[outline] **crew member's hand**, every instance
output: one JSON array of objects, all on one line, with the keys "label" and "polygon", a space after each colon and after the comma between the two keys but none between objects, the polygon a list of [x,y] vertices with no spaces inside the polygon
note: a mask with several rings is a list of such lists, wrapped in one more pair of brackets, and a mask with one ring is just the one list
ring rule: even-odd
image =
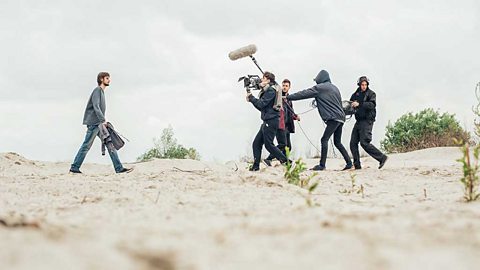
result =
[{"label": "crew member's hand", "polygon": [[105,128],[107,127],[107,121],[106,120],[102,123]]},{"label": "crew member's hand", "polygon": [[355,108],[359,106],[360,105],[357,101],[353,101],[355,102],[351,102],[353,103],[351,104],[353,108]]},{"label": "crew member's hand", "polygon": [[247,92],[246,97],[246,101],[249,102],[250,102],[250,96],[253,94],[251,92]]}]

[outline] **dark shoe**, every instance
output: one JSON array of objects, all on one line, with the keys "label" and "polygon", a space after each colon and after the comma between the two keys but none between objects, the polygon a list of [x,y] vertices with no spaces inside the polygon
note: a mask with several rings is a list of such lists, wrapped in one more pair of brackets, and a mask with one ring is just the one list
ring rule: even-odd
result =
[{"label": "dark shoe", "polygon": [[353,165],[352,164],[348,164],[341,170],[344,171],[349,170],[353,168]]},{"label": "dark shoe", "polygon": [[379,169],[383,168],[385,164],[388,159],[388,156],[385,156],[384,159],[383,158],[381,162],[380,160],[379,167],[378,169]]},{"label": "dark shoe", "polygon": [[361,165],[354,165],[354,169],[357,170],[361,170],[362,169]]},{"label": "dark shoe", "polygon": [[273,165],[271,163],[272,161],[268,159],[264,159],[263,161],[265,165],[269,166],[269,167]]},{"label": "dark shoe", "polygon": [[322,171],[326,169],[326,168],[325,166],[317,165],[315,166],[310,170],[317,171]]},{"label": "dark shoe", "polygon": [[282,165],[293,164],[294,164],[294,161],[292,160],[287,160],[283,162],[281,162]]},{"label": "dark shoe", "polygon": [[260,169],[259,170],[259,166],[255,165],[252,165],[249,167],[249,171],[259,171]]},{"label": "dark shoe", "polygon": [[71,173],[78,174],[82,174],[82,172],[78,169],[70,169],[69,172]]},{"label": "dark shoe", "polygon": [[116,173],[129,173],[133,171],[133,168],[124,168],[120,171]]}]

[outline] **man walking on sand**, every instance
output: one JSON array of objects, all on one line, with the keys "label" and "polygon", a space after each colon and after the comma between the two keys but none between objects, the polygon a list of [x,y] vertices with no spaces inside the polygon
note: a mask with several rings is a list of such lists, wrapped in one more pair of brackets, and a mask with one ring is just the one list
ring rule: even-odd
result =
[{"label": "man walking on sand", "polygon": [[[81,174],[80,168],[84,160],[94,141],[95,137],[100,136],[100,129],[103,125],[106,129],[107,122],[105,117],[106,105],[104,92],[106,88],[110,83],[110,75],[106,72],[100,72],[97,77],[98,86],[93,91],[87,103],[84,115],[83,124],[87,126],[87,132],[84,141],[79,150],[70,169],[70,173]],[[132,168],[124,168],[119,159],[116,149],[113,147],[107,147],[111,159],[116,173],[127,173],[132,171]]]},{"label": "man walking on sand", "polygon": [[[286,146],[291,153],[292,149],[290,135],[290,134],[295,132],[295,127],[294,120],[300,121],[300,117],[293,111],[293,105],[292,101],[288,101],[286,98],[291,87],[291,83],[289,79],[284,79],[282,83],[282,87],[283,105],[280,111],[279,127],[276,134],[277,144],[278,142],[277,148],[278,147],[286,157]],[[273,154],[271,154],[263,161],[267,166],[271,166],[271,163],[274,158]]]},{"label": "man walking on sand", "polygon": [[345,160],[346,164],[343,170],[348,170],[352,168],[352,164],[347,152],[341,142],[342,132],[343,126],[345,122],[345,114],[342,107],[342,101],[339,89],[333,84],[331,82],[329,74],[326,70],[321,70],[314,80],[316,84],[312,87],[287,96],[287,100],[300,100],[314,98],[316,102],[318,111],[322,119],[327,124],[321,140],[321,156],[319,164],[313,167],[312,170],[318,171],[322,171],[326,169],[326,162],[328,150],[328,141],[333,134],[334,140],[334,145],[340,152]]},{"label": "man walking on sand", "polygon": [[351,136],[350,147],[354,161],[354,166],[356,170],[361,169],[360,156],[358,146],[359,143],[366,152],[379,162],[379,170],[383,167],[387,161],[388,157],[379,150],[371,143],[372,139],[372,131],[376,116],[376,93],[369,88],[369,79],[365,76],[361,76],[357,82],[358,87],[349,100],[352,101],[352,107],[356,109],[355,117],[356,121]]},{"label": "man walking on sand", "polygon": [[249,91],[246,97],[247,102],[252,103],[255,108],[261,112],[261,119],[263,122],[253,142],[252,146],[254,159],[254,164],[248,169],[251,171],[259,171],[260,167],[261,155],[262,149],[264,145],[268,152],[272,154],[278,160],[283,164],[287,163],[287,158],[281,151],[281,150],[274,145],[273,141],[278,129],[279,125],[280,112],[275,108],[276,92],[274,86],[276,85],[275,80],[275,75],[270,72],[265,72],[260,83],[261,90],[258,98],[254,97]]}]

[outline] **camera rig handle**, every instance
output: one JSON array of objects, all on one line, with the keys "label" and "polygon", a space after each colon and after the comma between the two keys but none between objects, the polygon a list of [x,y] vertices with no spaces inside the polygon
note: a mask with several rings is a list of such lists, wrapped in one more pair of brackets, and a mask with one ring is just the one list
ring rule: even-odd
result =
[{"label": "camera rig handle", "polygon": [[[253,55],[248,56],[251,58],[253,62],[261,72],[263,76],[264,72],[258,64],[257,61]],[[276,84],[278,83],[274,81],[273,83]]]}]

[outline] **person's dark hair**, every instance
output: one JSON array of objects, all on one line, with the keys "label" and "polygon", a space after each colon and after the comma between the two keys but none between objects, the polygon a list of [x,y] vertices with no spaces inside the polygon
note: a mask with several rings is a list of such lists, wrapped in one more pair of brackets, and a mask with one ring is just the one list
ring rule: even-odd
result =
[{"label": "person's dark hair", "polygon": [[290,80],[286,79],[285,79],[281,82],[284,83],[288,83],[291,87],[291,83]]},{"label": "person's dark hair", "polygon": [[105,78],[106,77],[110,77],[109,73],[107,72],[100,72],[97,76],[97,81],[98,85],[101,85],[101,80]]},{"label": "person's dark hair", "polygon": [[263,72],[265,73],[263,74],[265,78],[269,79],[272,84],[275,80],[275,75],[273,73],[266,71],[267,72]]}]

